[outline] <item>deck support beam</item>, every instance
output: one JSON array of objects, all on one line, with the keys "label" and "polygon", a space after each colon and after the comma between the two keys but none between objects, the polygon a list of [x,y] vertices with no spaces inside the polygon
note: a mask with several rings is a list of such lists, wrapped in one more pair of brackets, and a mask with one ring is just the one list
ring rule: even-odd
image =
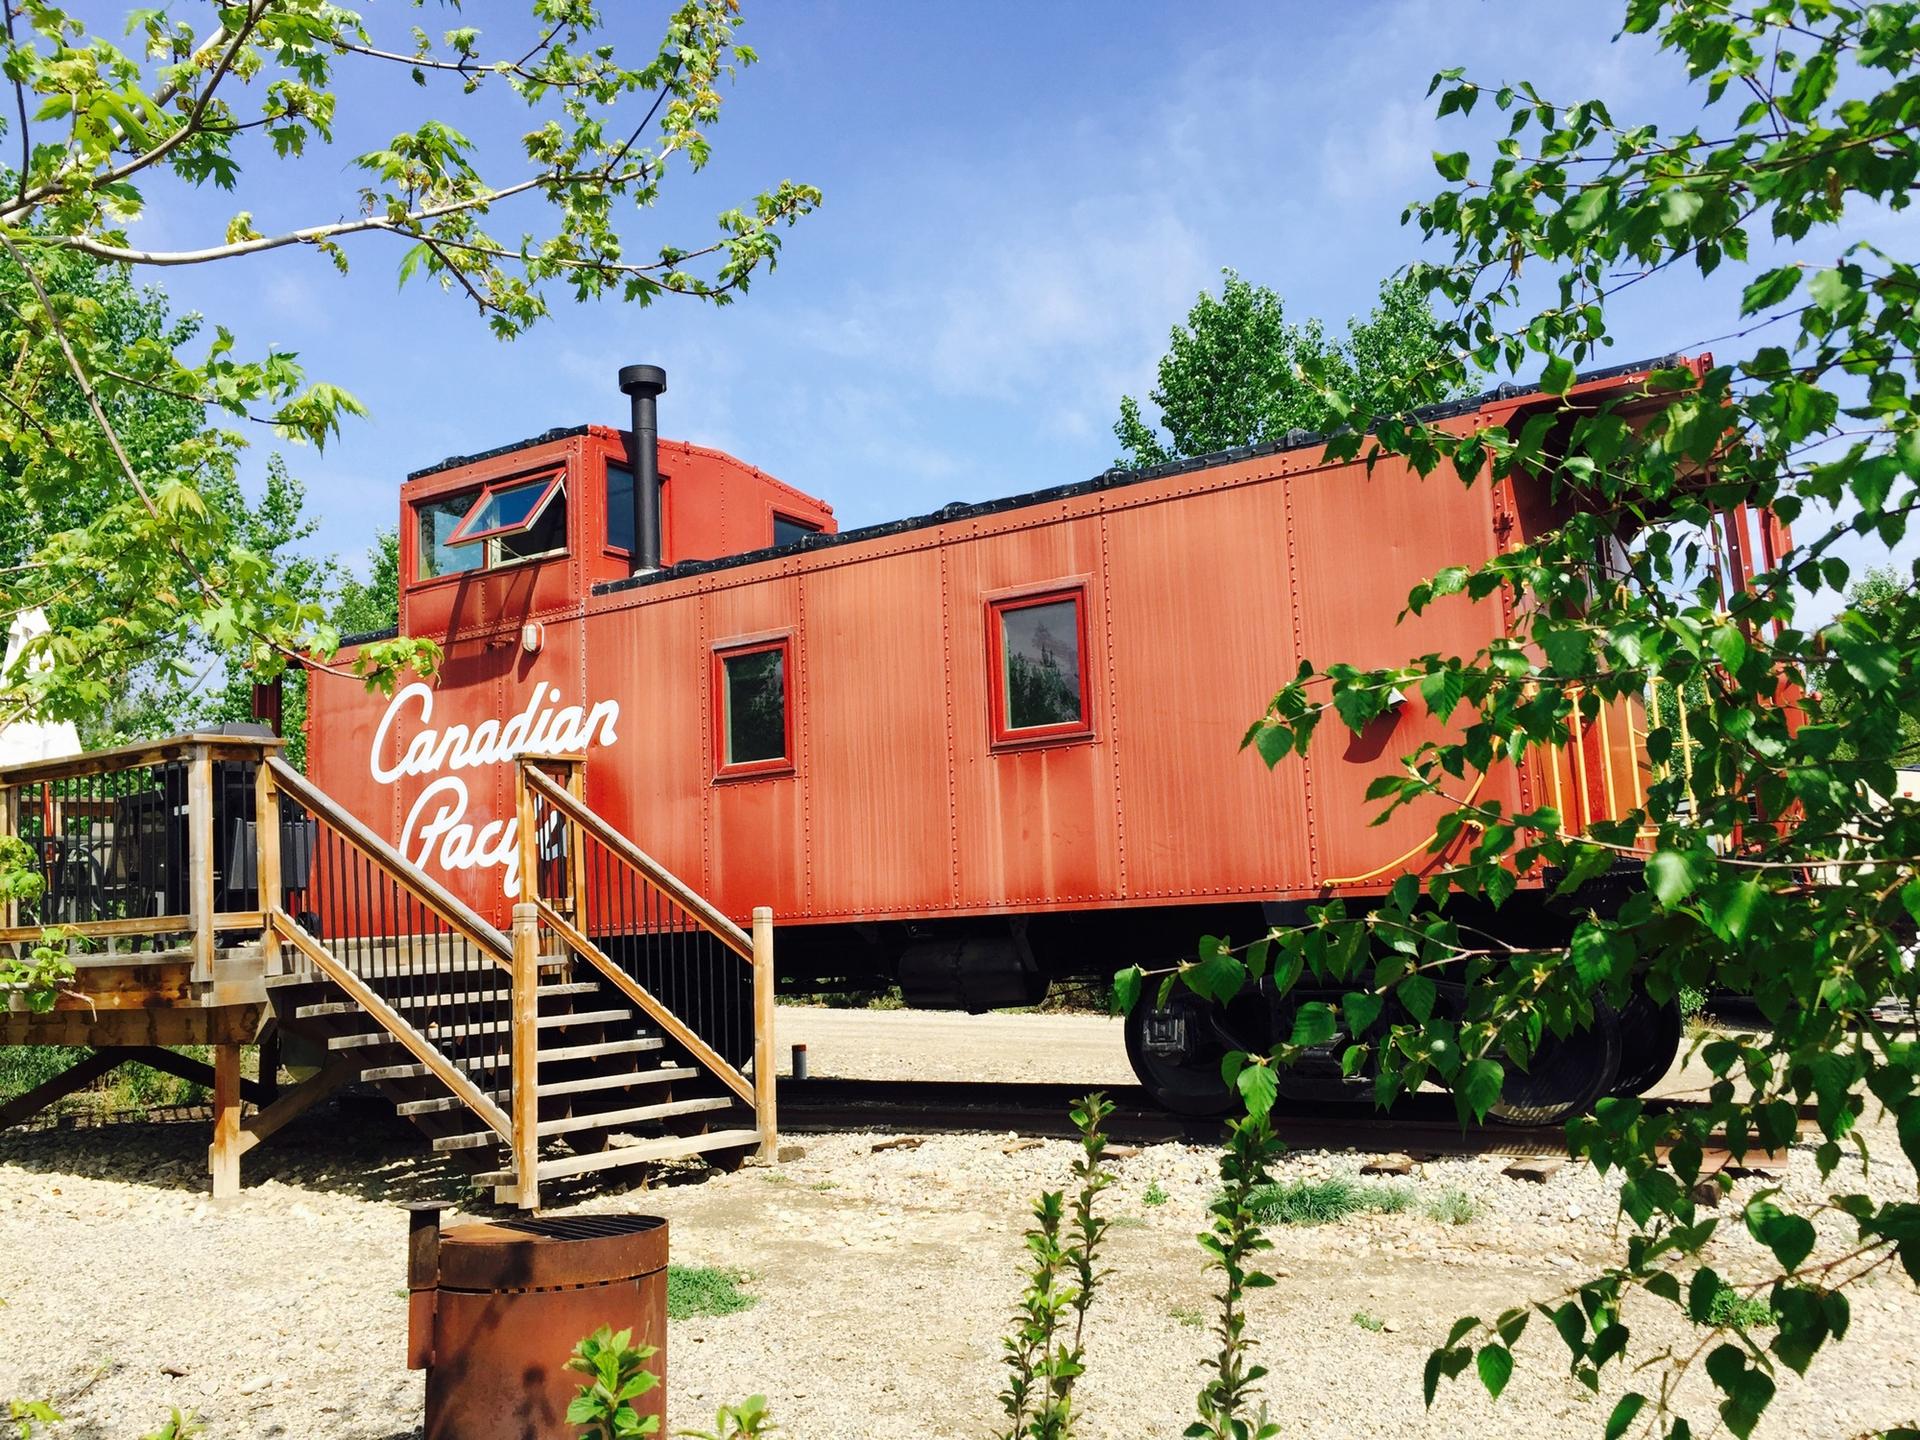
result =
[{"label": "deck support beam", "polygon": [[238,1195],[240,1187],[240,1160],[242,1152],[240,1046],[223,1044],[214,1047],[213,1138],[209,1153],[212,1195],[215,1200],[226,1200]]},{"label": "deck support beam", "polygon": [[0,1128],[10,1127],[31,1118],[49,1105],[108,1073],[130,1058],[126,1054],[105,1050],[94,1050],[63,1071],[30,1090],[0,1106]]}]

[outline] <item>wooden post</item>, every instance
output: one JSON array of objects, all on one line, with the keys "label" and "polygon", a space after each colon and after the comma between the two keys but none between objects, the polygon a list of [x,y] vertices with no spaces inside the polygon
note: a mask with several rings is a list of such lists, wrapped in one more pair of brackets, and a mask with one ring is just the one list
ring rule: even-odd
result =
[{"label": "wooden post", "polygon": [[[16,786],[6,786],[0,793],[0,825],[6,838],[17,838],[19,834],[20,789]],[[0,910],[0,920],[8,929],[19,925],[18,901],[9,899]]]},{"label": "wooden post", "polygon": [[760,1137],[760,1157],[765,1163],[773,1163],[777,1156],[775,997],[773,914],[771,907],[759,906],[752,910],[754,1019],[754,1074],[756,1119]]},{"label": "wooden post", "polygon": [[269,976],[279,976],[283,970],[280,941],[271,923],[271,915],[282,906],[282,874],[279,794],[263,753],[256,769],[255,792],[255,859],[257,903],[264,917],[261,943],[264,973]]},{"label": "wooden post", "polygon": [[526,771],[531,762],[524,756],[516,761],[514,774],[519,870],[519,900],[531,902],[539,899],[538,872],[538,849],[535,831],[535,809],[531,790],[527,782]]},{"label": "wooden post", "polygon": [[512,1037],[512,1135],[517,1187],[516,1201],[521,1209],[534,1209],[539,1205],[538,1156],[539,1098],[538,1085],[538,994],[540,937],[537,905],[524,899],[513,906]]},{"label": "wooden post", "polygon": [[224,1200],[238,1196],[240,1185],[241,1124],[240,1045],[218,1044],[214,1046],[213,1135],[209,1156],[213,1199]]},{"label": "wooden post", "polygon": [[[590,933],[589,918],[586,911],[587,871],[584,830],[561,817],[567,839],[567,854],[569,869],[569,885],[573,917],[578,930]],[[570,794],[584,804],[584,763],[579,758],[567,757],[566,787]]]},{"label": "wooden post", "polygon": [[195,745],[188,755],[188,827],[189,913],[192,923],[193,981],[204,984],[212,982],[215,945],[213,762],[210,749],[205,745]]}]

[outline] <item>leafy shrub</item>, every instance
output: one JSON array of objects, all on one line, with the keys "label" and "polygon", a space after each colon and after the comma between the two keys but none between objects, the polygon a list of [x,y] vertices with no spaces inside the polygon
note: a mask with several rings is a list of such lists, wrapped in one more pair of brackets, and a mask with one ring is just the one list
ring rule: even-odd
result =
[{"label": "leafy shrub", "polygon": [[614,1332],[607,1325],[577,1343],[566,1367],[589,1377],[569,1406],[565,1417],[569,1427],[580,1427],[578,1440],[619,1440],[658,1433],[659,1421],[657,1416],[639,1417],[631,1402],[655,1388],[660,1381],[644,1364],[657,1352],[653,1346],[633,1347],[631,1329]]},{"label": "leafy shrub", "polygon": [[1358,1327],[1370,1332],[1379,1333],[1384,1329],[1385,1321],[1367,1311],[1357,1311],[1351,1316],[1352,1323]]},{"label": "leafy shrub", "polygon": [[756,1302],[756,1298],[741,1288],[748,1276],[742,1271],[711,1267],[668,1265],[668,1317],[673,1320],[733,1314],[751,1308]]},{"label": "leafy shrub", "polygon": [[1148,1206],[1160,1206],[1166,1204],[1170,1198],[1168,1193],[1158,1179],[1154,1179],[1148,1186],[1143,1195],[1143,1203]]},{"label": "leafy shrub", "polygon": [[1714,1328],[1729,1327],[1745,1330],[1775,1327],[1779,1318],[1770,1303],[1756,1295],[1744,1295],[1723,1281],[1709,1303],[1706,1323]]},{"label": "leafy shrub", "polygon": [[1083,1147],[1071,1171],[1078,1185],[1070,1211],[1063,1191],[1043,1191],[1031,1209],[1035,1223],[1024,1235],[1030,1259],[1026,1285],[1014,1312],[1014,1328],[1001,1342],[1009,1378],[998,1399],[1010,1423],[1005,1440],[1068,1440],[1073,1431],[1075,1382],[1081,1373],[1086,1319],[1103,1273],[1098,1267],[1098,1253],[1110,1223],[1097,1213],[1097,1199],[1113,1182],[1105,1162],[1106,1138],[1102,1125],[1113,1107],[1101,1094],[1090,1094],[1071,1114]]}]

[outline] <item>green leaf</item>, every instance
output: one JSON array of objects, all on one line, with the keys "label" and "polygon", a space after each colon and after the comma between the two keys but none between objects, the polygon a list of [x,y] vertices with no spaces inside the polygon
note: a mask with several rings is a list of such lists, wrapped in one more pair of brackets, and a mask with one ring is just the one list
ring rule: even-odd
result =
[{"label": "green leaf", "polygon": [[1576,371],[1572,362],[1559,355],[1548,357],[1538,387],[1542,392],[1553,395],[1564,395],[1569,392],[1576,378]]},{"label": "green leaf", "polygon": [[1605,1440],[1619,1440],[1627,1431],[1646,1404],[1646,1397],[1638,1392],[1629,1391],[1622,1395],[1609,1416],[1604,1432]]},{"label": "green leaf", "polygon": [[1435,169],[1444,180],[1455,182],[1463,180],[1468,173],[1470,158],[1467,152],[1461,151],[1443,153],[1436,151],[1433,155]]},{"label": "green leaf", "polygon": [[1569,954],[1576,973],[1584,987],[1591,989],[1612,978],[1617,968],[1631,959],[1631,944],[1599,921],[1587,920],[1577,926],[1570,943]]},{"label": "green leaf", "polygon": [[1482,1058],[1470,1061],[1463,1067],[1454,1085],[1454,1090],[1459,1099],[1474,1115],[1477,1120],[1483,1120],[1492,1105],[1498,1101],[1504,1084],[1504,1068],[1498,1061]]},{"label": "green leaf", "polygon": [[1783,1270],[1791,1273],[1811,1253],[1815,1242],[1815,1232],[1811,1222],[1801,1216],[1786,1213],[1768,1199],[1756,1198],[1746,1206],[1745,1223],[1750,1234],[1773,1253]]},{"label": "green leaf", "polygon": [[1357,992],[1346,994],[1341,1001],[1348,1035],[1357,1038],[1363,1035],[1374,1025],[1384,1005],[1384,997],[1376,993]]},{"label": "green leaf", "polygon": [[1115,975],[1112,988],[1112,1013],[1123,1015],[1130,1013],[1139,998],[1143,979],[1143,970],[1137,965],[1124,968]]},{"label": "green leaf", "polygon": [[1415,974],[1406,976],[1396,988],[1396,995],[1400,1003],[1417,1022],[1425,1023],[1431,1016],[1437,993],[1435,983],[1423,975]]},{"label": "green leaf", "polygon": [[1335,1015],[1330,1006],[1323,1002],[1313,1001],[1302,1005],[1295,1016],[1289,1043],[1295,1046],[1313,1046],[1325,1044],[1332,1039],[1337,1029]]},{"label": "green leaf", "polygon": [[1200,945],[1200,959],[1182,971],[1182,979],[1192,991],[1207,999],[1224,1002],[1238,994],[1246,979],[1245,969],[1241,961],[1227,950],[1223,942],[1213,936],[1202,937]]},{"label": "green leaf", "polygon": [[1497,1399],[1507,1385],[1513,1371],[1513,1358],[1511,1353],[1504,1345],[1490,1344],[1477,1351],[1476,1366],[1480,1380],[1491,1398]]},{"label": "green leaf", "polygon": [[1256,1061],[1240,1070],[1235,1083],[1250,1116],[1257,1120],[1265,1119],[1270,1113],[1277,1096],[1277,1075],[1272,1065]]},{"label": "green leaf", "polygon": [[1664,905],[1671,908],[1683,902],[1694,890],[1694,879],[1687,857],[1676,851],[1663,850],[1658,852],[1647,862],[1646,873],[1649,886]]}]

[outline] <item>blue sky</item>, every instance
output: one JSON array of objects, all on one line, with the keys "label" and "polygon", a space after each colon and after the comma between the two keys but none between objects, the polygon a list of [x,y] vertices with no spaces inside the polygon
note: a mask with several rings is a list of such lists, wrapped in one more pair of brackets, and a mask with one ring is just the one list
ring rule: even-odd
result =
[{"label": "blue sky", "polygon": [[[1425,91],[1434,69],[1461,63],[1489,81],[1527,78],[1558,100],[1602,96],[1619,117],[1686,123],[1699,103],[1675,64],[1638,39],[1610,44],[1622,5],[1600,0],[1367,0],[1218,7],[1134,3],[883,5],[874,0],[745,1],[744,38],[763,56],[731,89],[707,170],[673,175],[665,205],[628,227],[638,247],[700,240],[714,213],[787,176],[822,186],[824,207],[789,233],[780,266],[730,309],[670,298],[646,309],[554,298],[555,317],[519,342],[497,343],[460,297],[394,281],[398,241],[362,238],[344,279],[319,255],[293,250],[163,276],[177,303],[233,323],[244,347],[274,342],[298,350],[311,373],[352,389],[372,410],[324,454],[290,452],[322,523],[316,546],[358,561],[376,528],[395,523],[397,483],[409,469],[567,424],[624,418],[613,372],[634,360],[667,367],[662,433],[719,446],[829,500],[847,526],[1088,476],[1113,461],[1111,426],[1121,393],[1145,394],[1169,328],[1225,265],[1280,292],[1292,316],[1344,324],[1418,245],[1398,219],[1407,200],[1434,192],[1433,149],[1485,149],[1486,120],[1435,122]],[[293,168],[260,162],[241,197],[157,197],[136,235],[153,244],[208,243],[237,207],[296,224],[351,211],[351,154],[416,121],[427,101],[403,83],[351,91],[341,145]],[[1614,317],[1616,362],[1690,347],[1736,328],[1737,274],[1632,291]],[[637,55],[653,43],[662,5],[618,0]],[[518,0],[468,0],[467,23],[513,29]],[[1867,215],[1853,233],[1913,238],[1911,219]],[[479,131],[492,144],[512,139],[511,124]],[[460,102],[437,109],[466,125]]]}]

